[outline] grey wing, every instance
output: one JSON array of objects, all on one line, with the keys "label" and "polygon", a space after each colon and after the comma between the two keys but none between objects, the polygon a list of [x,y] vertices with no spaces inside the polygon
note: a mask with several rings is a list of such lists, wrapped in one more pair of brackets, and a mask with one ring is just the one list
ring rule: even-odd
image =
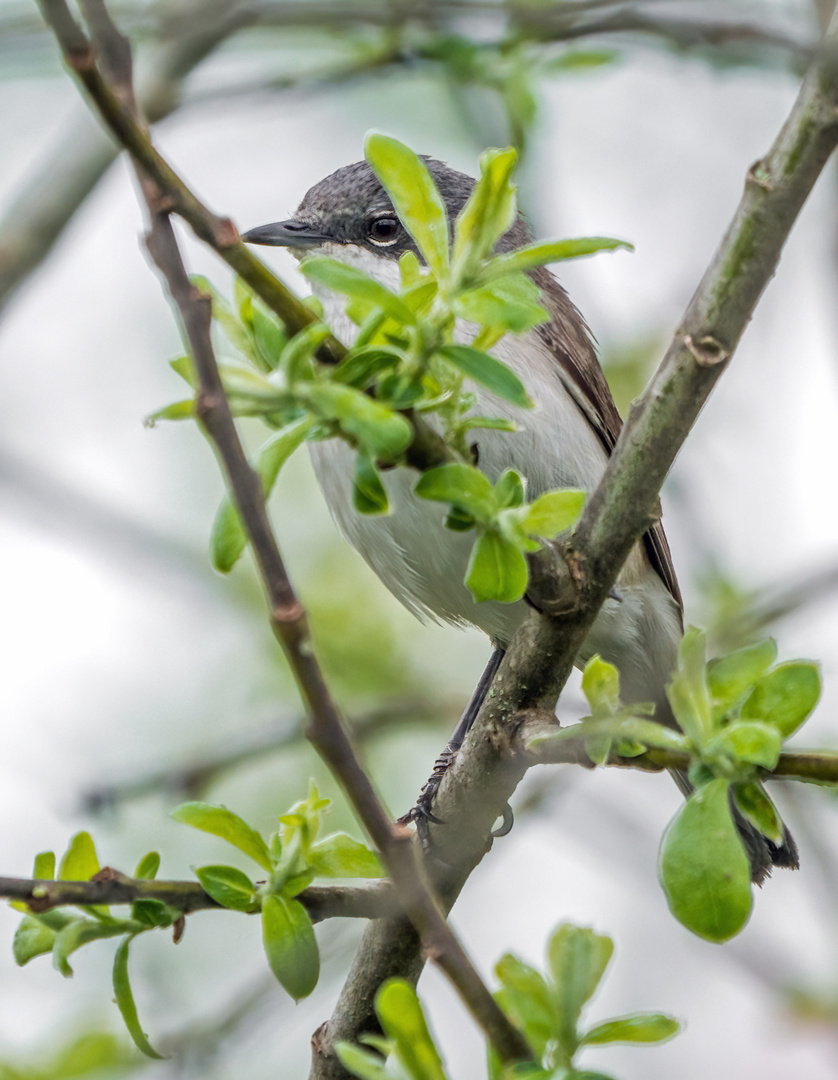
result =
[{"label": "grey wing", "polygon": [[[607,453],[612,452],[622,427],[622,420],[615,405],[607,382],[597,359],[591,334],[583,318],[558,282],[548,270],[541,268],[532,272],[532,278],[542,291],[542,300],[551,317],[550,321],[537,328],[537,332],[561,369],[563,380],[599,437]],[[671,553],[662,525],[659,521],[643,537],[649,561],[681,609],[683,602],[672,561]]]}]

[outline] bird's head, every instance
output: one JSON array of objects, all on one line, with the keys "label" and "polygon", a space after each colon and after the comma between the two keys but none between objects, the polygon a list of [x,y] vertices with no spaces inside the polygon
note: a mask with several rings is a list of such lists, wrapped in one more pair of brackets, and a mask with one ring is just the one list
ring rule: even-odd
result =
[{"label": "bird's head", "polygon": [[[287,247],[299,258],[319,250],[338,258],[349,258],[362,252],[395,262],[408,250],[421,257],[413,240],[399,219],[389,197],[371,167],[365,162],[358,162],[339,169],[316,184],[307,192],[292,218],[251,229],[241,237],[246,243]],[[452,225],[471,194],[476,180],[435,159],[424,157],[424,162],[440,193]],[[504,248],[517,246],[527,241],[526,228],[520,219],[498,247]]]}]

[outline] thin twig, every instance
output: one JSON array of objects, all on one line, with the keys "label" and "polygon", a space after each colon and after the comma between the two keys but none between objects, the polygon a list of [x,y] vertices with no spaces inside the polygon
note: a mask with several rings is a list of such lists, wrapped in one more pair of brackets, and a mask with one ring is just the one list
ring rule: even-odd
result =
[{"label": "thin twig", "polygon": [[[591,768],[596,765],[585,752],[585,739],[581,732],[578,738],[571,737],[572,727],[563,729],[563,739],[533,743],[537,739],[555,734],[557,726],[554,714],[538,710],[526,710],[517,717],[517,741],[520,752],[529,755],[533,764],[576,764]],[[767,780],[774,778],[794,779],[830,784],[838,784],[838,753],[819,751],[789,751],[781,753],[777,765],[771,770],[760,770],[761,778]],[[628,757],[612,754],[601,764],[609,767],[632,768],[644,771],[687,770],[692,762],[688,752],[652,747],[639,755]]]},{"label": "thin twig", "polygon": [[[62,881],[0,877],[0,897],[26,903],[33,913],[42,913],[61,906],[122,905],[152,899],[161,901],[185,914],[205,910],[225,910],[196,881],[134,879],[106,866],[90,881]],[[311,886],[295,896],[306,908],[313,922],[318,922],[331,918],[378,918],[393,914],[398,908],[398,901],[389,882],[384,881],[358,886]]]}]

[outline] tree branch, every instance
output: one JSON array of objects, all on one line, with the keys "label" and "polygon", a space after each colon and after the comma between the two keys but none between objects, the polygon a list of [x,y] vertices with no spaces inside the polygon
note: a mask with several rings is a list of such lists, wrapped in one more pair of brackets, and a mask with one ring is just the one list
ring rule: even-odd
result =
[{"label": "tree branch", "polygon": [[[569,737],[574,728],[563,728],[568,737],[533,746],[535,740],[555,733],[557,729],[555,715],[544,710],[524,710],[516,718],[516,740],[519,753],[529,755],[531,764],[575,764],[594,769],[597,764],[585,753],[585,737],[580,733],[578,738]],[[760,779],[767,780],[778,778],[811,781],[827,784],[838,784],[838,753],[819,751],[794,751],[781,753],[777,764],[773,770],[760,769]],[[602,764],[609,767],[632,768],[644,771],[686,770],[692,762],[688,752],[659,748],[651,748],[631,758],[612,754]]]},{"label": "tree branch", "polygon": [[[196,881],[156,880],[134,879],[106,866],[89,881],[62,881],[0,877],[0,897],[25,902],[32,912],[39,914],[61,906],[122,905],[149,899],[159,900],[180,911],[184,915],[203,910],[225,910]],[[373,919],[392,914],[399,906],[390,882],[377,882],[361,886],[310,886],[295,897],[305,906],[313,922],[342,917]]]},{"label": "tree branch", "polygon": [[[256,279],[269,282],[271,277],[242,245],[231,222],[208,213],[156,152],[135,113],[130,66],[130,47],[111,22],[102,0],[83,0],[83,10],[101,51],[103,70],[99,68],[94,50],[72,18],[64,0],[42,0],[42,10],[55,32],[68,65],[88,91],[113,132],[133,155],[152,224],[145,242],[179,310],[199,382],[195,412],[220,457],[232,496],[248,535],[267,598],[272,627],[295,676],[308,712],[307,736],[345,790],[386,865],[402,907],[420,935],[424,952],[446,973],[503,1063],[531,1059],[531,1051],[525,1040],[500,1009],[445,920],[445,916],[424,871],[420,849],[405,829],[392,824],[355,752],[317,661],[305,612],[292,588],[267,517],[261,480],[247,462],[223,388],[210,337],[211,301],[189,282],[168,216],[174,209],[186,207],[199,235],[228,255],[237,250]],[[287,307],[282,319],[301,330],[314,316],[276,281],[271,293]]]}]

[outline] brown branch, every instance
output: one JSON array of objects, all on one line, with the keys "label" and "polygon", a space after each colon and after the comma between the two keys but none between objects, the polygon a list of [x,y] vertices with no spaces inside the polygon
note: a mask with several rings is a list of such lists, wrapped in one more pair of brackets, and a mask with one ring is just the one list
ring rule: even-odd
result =
[{"label": "brown branch", "polygon": [[[62,881],[0,877],[0,897],[25,902],[32,912],[39,914],[61,906],[122,905],[150,899],[159,900],[185,914],[203,910],[225,910],[195,881],[134,879],[106,866],[90,881]],[[306,907],[313,923],[332,918],[380,918],[391,914],[398,909],[398,903],[389,881],[359,886],[310,886],[295,897]]]},{"label": "brown branch", "polygon": [[[219,455],[232,495],[248,535],[268,601],[272,627],[295,676],[308,712],[307,736],[342,785],[386,865],[401,904],[420,936],[425,953],[447,974],[503,1063],[531,1059],[531,1051],[525,1040],[500,1009],[445,920],[444,913],[425,874],[420,850],[406,830],[392,824],[355,752],[317,661],[304,609],[293,591],[267,517],[261,480],[247,462],[221,381],[210,338],[211,300],[190,284],[168,216],[178,206],[187,206],[205,236],[228,252],[238,249],[259,268],[258,262],[241,244],[231,223],[209,214],[156,153],[134,110],[129,45],[111,22],[102,0],[84,0],[85,15],[96,34],[108,77],[99,68],[94,50],[73,20],[64,0],[42,0],[42,9],[55,32],[69,66],[90,93],[113,132],[133,155],[152,224],[145,243],[165,280],[186,332],[199,384],[195,412]],[[297,319],[300,313],[290,304],[287,317]],[[305,308],[305,324],[313,317]]]}]

